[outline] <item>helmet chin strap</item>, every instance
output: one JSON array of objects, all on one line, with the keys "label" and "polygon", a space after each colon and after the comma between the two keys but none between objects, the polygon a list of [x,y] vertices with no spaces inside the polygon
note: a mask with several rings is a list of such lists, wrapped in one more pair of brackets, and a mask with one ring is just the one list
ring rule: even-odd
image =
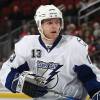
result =
[{"label": "helmet chin strap", "polygon": [[[42,28],[38,28],[39,32],[40,33],[42,38],[46,39],[48,41],[52,41],[54,39],[47,38],[43,32],[43,29]],[[60,28],[59,32],[60,34],[60,30],[61,30]]]}]

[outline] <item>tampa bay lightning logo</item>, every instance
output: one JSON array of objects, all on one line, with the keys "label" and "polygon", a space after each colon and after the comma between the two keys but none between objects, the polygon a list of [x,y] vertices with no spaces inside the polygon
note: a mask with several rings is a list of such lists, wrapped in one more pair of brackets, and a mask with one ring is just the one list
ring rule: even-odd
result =
[{"label": "tampa bay lightning logo", "polygon": [[38,61],[40,60],[37,61],[38,68],[38,72],[41,73],[42,71],[42,75],[40,76],[42,76],[46,79],[45,84],[47,87],[49,84],[49,89],[50,89],[54,88],[57,84],[59,80],[58,73],[60,72],[60,68],[64,65],[60,65],[59,63],[49,62]]},{"label": "tampa bay lightning logo", "polygon": [[59,71],[57,70],[62,67],[62,65],[58,65],[52,72],[51,71],[49,75],[50,75],[46,81],[48,81],[44,84],[47,84],[53,80],[55,79],[53,77],[58,74]]},{"label": "tampa bay lightning logo", "polygon": [[[64,65],[58,65],[55,69],[51,70],[52,69],[48,69],[46,72],[48,75],[47,76],[45,85],[48,86],[49,89],[53,89],[55,86],[56,88],[56,86],[58,83],[59,79],[58,74],[60,72],[59,69]],[[51,84],[51,85],[50,86],[50,84]]]}]

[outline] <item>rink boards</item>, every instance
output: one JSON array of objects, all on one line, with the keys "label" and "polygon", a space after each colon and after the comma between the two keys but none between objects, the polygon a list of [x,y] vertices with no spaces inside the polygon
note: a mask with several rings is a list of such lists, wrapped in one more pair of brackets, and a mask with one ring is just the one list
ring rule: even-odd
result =
[{"label": "rink boards", "polygon": [[23,94],[24,93],[16,93],[4,92],[0,92],[0,100],[34,100],[28,96]]}]

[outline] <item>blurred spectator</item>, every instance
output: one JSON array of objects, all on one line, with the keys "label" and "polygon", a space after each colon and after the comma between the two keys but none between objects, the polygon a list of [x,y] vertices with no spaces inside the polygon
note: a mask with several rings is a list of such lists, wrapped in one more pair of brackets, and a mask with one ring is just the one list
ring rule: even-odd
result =
[{"label": "blurred spectator", "polygon": [[66,12],[64,12],[64,17],[65,15],[68,21],[68,23],[73,23],[77,24],[78,11],[80,9],[75,8],[77,7],[71,4],[70,3],[67,7]]},{"label": "blurred spectator", "polygon": [[9,19],[12,20],[12,30],[20,26],[22,21],[24,18],[24,17],[23,13],[19,7],[20,6],[14,5],[12,9],[12,11],[10,15],[9,14]]},{"label": "blurred spectator", "polygon": [[10,22],[7,16],[6,16],[3,18],[2,19],[0,23],[0,62],[3,61],[10,55],[11,47],[10,34],[8,33],[12,30],[10,30],[11,25],[10,27]]},{"label": "blurred spectator", "polygon": [[36,31],[34,27],[33,26],[30,28],[30,32],[32,35],[36,35]]},{"label": "blurred spectator", "polygon": [[8,25],[9,20],[7,16],[3,16],[3,17],[0,21],[0,36],[2,36],[6,34],[9,30],[9,23]]},{"label": "blurred spectator", "polygon": [[92,28],[87,24],[89,23],[84,23],[86,22],[82,23],[80,27],[83,34],[88,30],[92,31]]},{"label": "blurred spectator", "polygon": [[[12,21],[7,17],[9,16],[4,16],[4,20],[5,28],[4,26],[5,33],[11,32]],[[5,29],[6,29],[6,30],[5,31]]]},{"label": "blurred spectator", "polygon": [[[11,25],[12,30],[13,30],[19,27],[20,25],[21,27],[22,21],[24,19],[23,12],[21,12],[21,8],[20,10],[19,6],[15,5],[13,5],[12,11],[10,15],[9,14],[9,18],[12,22],[12,27]],[[12,44],[13,46],[17,39],[18,41],[19,38],[19,34],[17,33],[16,35],[16,33],[12,35]],[[16,39],[16,40],[15,41],[15,39]],[[12,48],[13,48],[13,47],[12,46]]]},{"label": "blurred spectator", "polygon": [[[100,23],[99,22],[96,22],[93,24],[93,28],[94,28],[93,34],[94,34],[95,38],[96,38],[94,44],[95,44],[96,50],[97,52],[100,52]],[[100,58],[100,55],[99,54],[97,58]],[[100,54],[100,53],[99,53]],[[100,60],[100,59],[99,60]]]},{"label": "blurred spectator", "polygon": [[93,35],[91,30],[86,30],[84,34],[83,35],[84,37],[83,38],[85,42],[89,44],[93,44],[95,39],[94,35]]},{"label": "blurred spectator", "polygon": [[93,25],[94,31],[93,33],[96,38],[100,38],[100,23],[99,22],[95,22]]},{"label": "blurred spectator", "polygon": [[63,33],[71,35],[75,35],[76,25],[72,23],[65,26],[65,32]]},{"label": "blurred spectator", "polygon": [[91,30],[87,29],[86,31],[85,29],[83,36],[83,40],[88,44],[88,48],[90,57],[92,57],[91,59],[93,62],[93,57],[92,56],[96,51],[95,38],[95,37],[92,32]]},{"label": "blurred spectator", "polygon": [[26,24],[22,26],[22,30],[19,35],[20,39],[21,38],[26,35],[29,35],[30,34],[29,31],[27,24]]},{"label": "blurred spectator", "polygon": [[20,39],[21,38],[26,35],[29,35],[30,34],[29,29],[29,24],[24,22],[23,20],[21,32],[19,34]]}]

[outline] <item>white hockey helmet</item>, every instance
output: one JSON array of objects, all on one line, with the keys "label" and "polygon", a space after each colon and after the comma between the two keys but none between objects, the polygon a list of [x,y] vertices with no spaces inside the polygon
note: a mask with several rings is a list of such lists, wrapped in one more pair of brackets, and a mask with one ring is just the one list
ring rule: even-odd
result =
[{"label": "white hockey helmet", "polygon": [[58,8],[53,5],[41,5],[37,10],[35,15],[34,18],[36,22],[39,32],[41,33],[40,30],[41,28],[42,30],[41,25],[42,20],[46,19],[55,18],[60,18],[61,20],[61,29],[59,30],[63,29],[64,24],[63,19],[62,13]]}]

